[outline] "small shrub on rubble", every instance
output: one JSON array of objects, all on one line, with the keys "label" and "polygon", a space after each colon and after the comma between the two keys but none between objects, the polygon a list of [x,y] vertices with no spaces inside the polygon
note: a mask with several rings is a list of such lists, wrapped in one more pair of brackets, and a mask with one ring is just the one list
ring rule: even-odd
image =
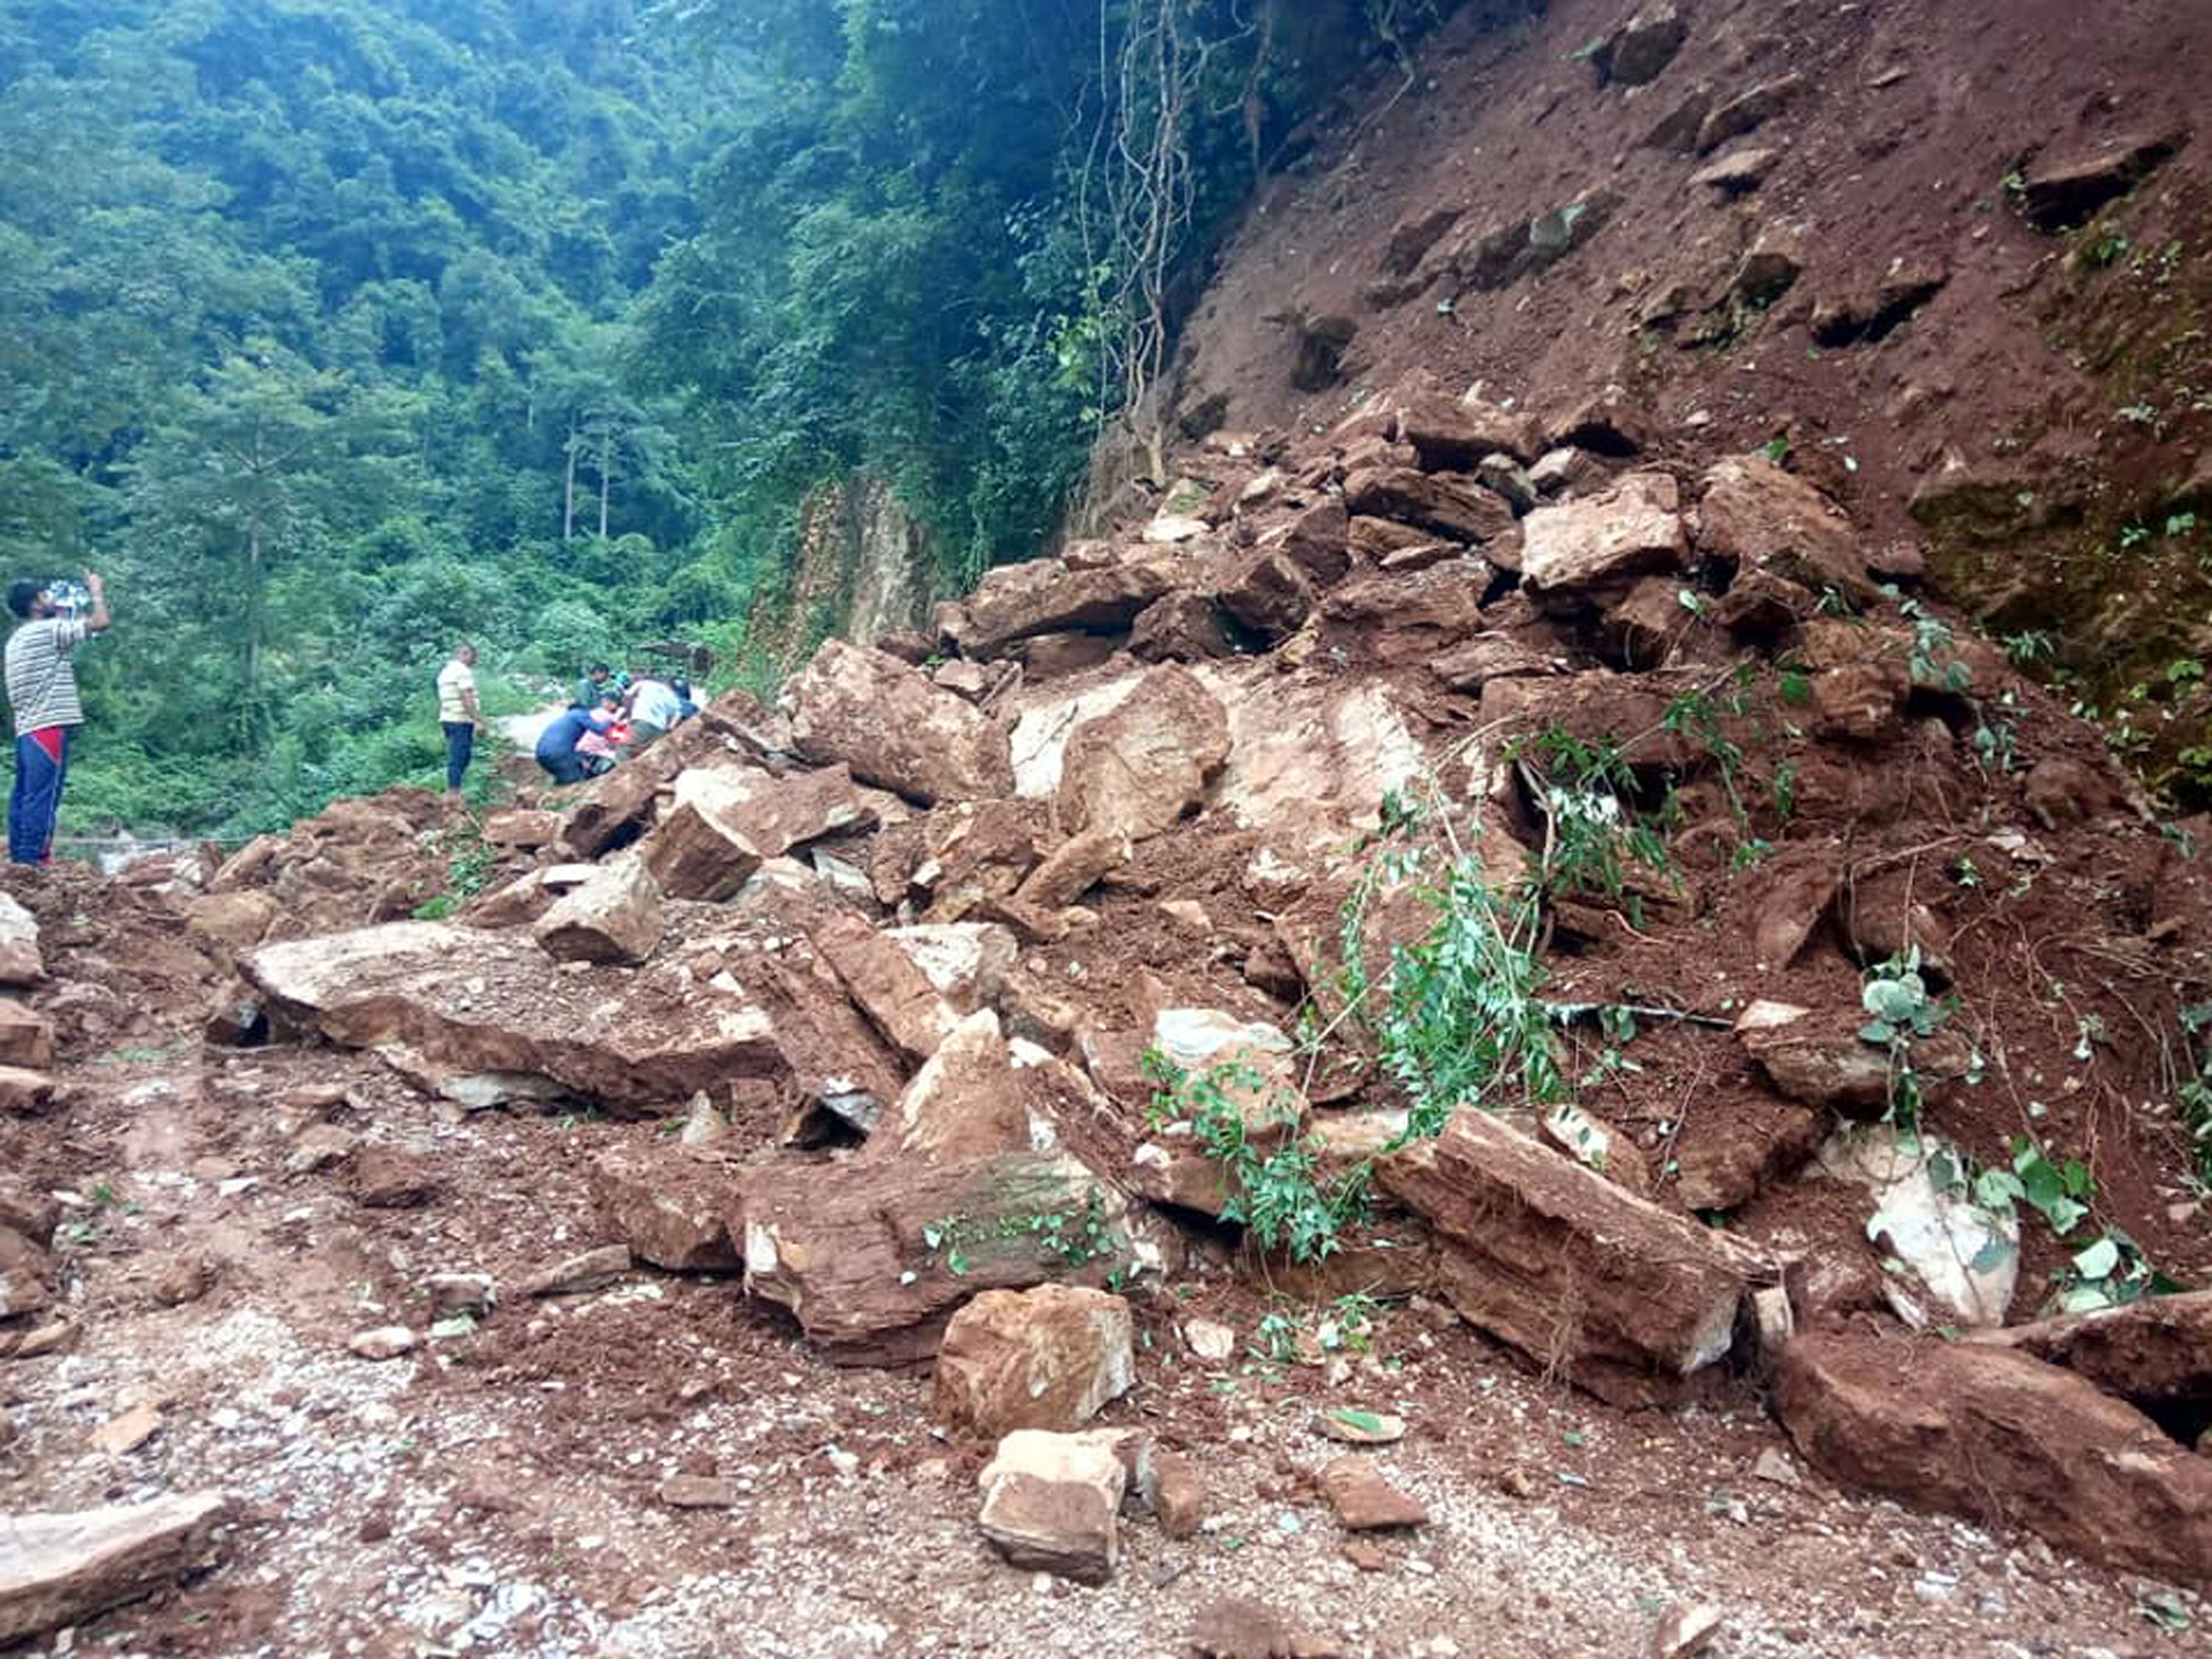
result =
[{"label": "small shrub on rubble", "polygon": [[1262,1249],[1283,1249],[1298,1263],[1321,1261],[1341,1248],[1341,1231],[1365,1214],[1369,1171],[1364,1164],[1328,1181],[1319,1175],[1319,1146],[1310,1138],[1294,1140],[1265,1152],[1250,1144],[1243,1109],[1231,1091],[1248,1092],[1266,1085],[1257,1070],[1233,1061],[1195,1071],[1179,1066],[1155,1048],[1143,1056],[1145,1073],[1158,1085],[1152,1115],[1156,1121],[1188,1121],[1200,1147],[1224,1170],[1228,1196],[1221,1218],[1245,1225]]}]

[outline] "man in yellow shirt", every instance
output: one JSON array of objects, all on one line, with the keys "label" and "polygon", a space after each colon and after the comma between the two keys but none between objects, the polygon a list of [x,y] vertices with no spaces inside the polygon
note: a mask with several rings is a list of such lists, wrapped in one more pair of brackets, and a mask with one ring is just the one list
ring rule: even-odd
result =
[{"label": "man in yellow shirt", "polygon": [[481,720],[472,668],[477,654],[471,643],[461,641],[437,676],[439,715],[447,741],[447,780],[448,798],[459,799],[463,779],[472,757],[474,734]]}]

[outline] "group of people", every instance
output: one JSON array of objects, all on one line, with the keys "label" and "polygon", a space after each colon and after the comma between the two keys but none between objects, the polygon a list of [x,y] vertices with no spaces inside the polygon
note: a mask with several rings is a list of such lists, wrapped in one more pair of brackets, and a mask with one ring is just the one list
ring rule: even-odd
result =
[{"label": "group of people", "polygon": [[606,771],[628,755],[649,744],[698,712],[687,679],[618,673],[603,662],[592,664],[577,683],[569,704],[540,732],[534,757],[556,784],[573,784]]},{"label": "group of people", "polygon": [[[577,683],[570,703],[544,726],[535,745],[535,759],[557,785],[571,785],[610,769],[627,755],[652,742],[698,712],[687,679],[619,673],[603,662],[592,664]],[[461,642],[437,676],[439,713],[447,743],[447,794],[457,796],[473,754],[474,735],[481,721],[473,672],[476,653],[471,643]]]}]

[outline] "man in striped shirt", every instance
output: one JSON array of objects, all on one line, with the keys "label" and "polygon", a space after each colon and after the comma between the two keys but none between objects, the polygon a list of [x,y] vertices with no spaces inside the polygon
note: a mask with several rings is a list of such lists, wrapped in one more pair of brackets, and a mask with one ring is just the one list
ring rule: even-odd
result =
[{"label": "man in striped shirt", "polygon": [[4,647],[4,680],[15,730],[15,775],[9,809],[9,858],[15,863],[42,864],[49,860],[65,780],[70,736],[83,720],[72,658],[75,647],[111,624],[101,579],[88,570],[82,580],[89,601],[88,613],[82,617],[63,614],[44,583],[19,580],[9,587],[7,604],[20,623]]}]

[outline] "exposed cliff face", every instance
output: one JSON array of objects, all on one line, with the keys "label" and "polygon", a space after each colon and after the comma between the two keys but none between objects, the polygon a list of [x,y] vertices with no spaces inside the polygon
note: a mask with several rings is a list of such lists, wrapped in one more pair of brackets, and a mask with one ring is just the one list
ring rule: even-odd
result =
[{"label": "exposed cliff face", "polygon": [[760,601],[752,630],[763,655],[780,674],[798,668],[823,639],[834,635],[865,642],[921,623],[932,594],[933,549],[927,529],[909,514],[886,482],[866,474],[820,488],[804,509],[789,588]]},{"label": "exposed cliff face", "polygon": [[1395,102],[1382,82],[1261,198],[1186,333],[1173,380],[1170,431],[1325,428],[1419,367],[1446,387],[1553,409],[1620,386],[1651,448],[1689,465],[1776,444],[1795,469],[1846,503],[1870,536],[1924,553],[1940,587],[2000,632],[2048,634],[2051,667],[2070,668],[2107,714],[2127,704],[2155,776],[2203,723],[2197,675],[2212,586],[2212,351],[2203,326],[2212,283],[2204,142],[2191,136],[2197,65],[2212,60],[2212,12],[2183,0],[2086,9],[2052,0],[1977,0],[1928,7],[1567,0],[1510,28],[1470,6],[1423,52],[1419,79]]}]

